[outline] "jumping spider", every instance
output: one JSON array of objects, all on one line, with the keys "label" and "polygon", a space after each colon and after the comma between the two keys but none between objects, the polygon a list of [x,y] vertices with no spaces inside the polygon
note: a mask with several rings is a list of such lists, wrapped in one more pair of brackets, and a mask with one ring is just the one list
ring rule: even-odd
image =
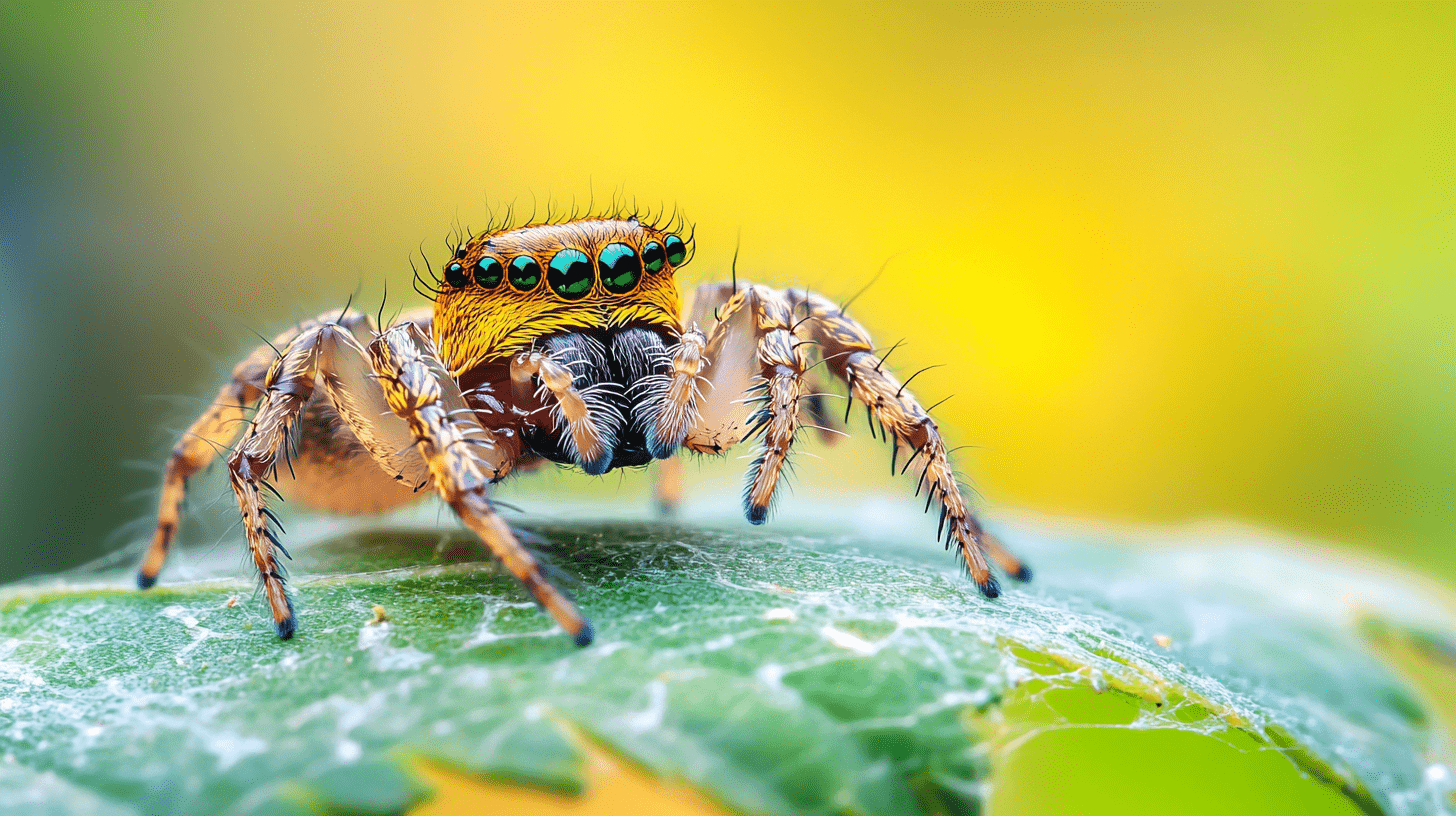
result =
[{"label": "jumping spider", "polygon": [[[280,639],[293,636],[297,624],[278,555],[286,553],[272,529],[277,520],[264,501],[275,485],[314,507],[340,512],[380,512],[416,500],[431,486],[580,646],[591,642],[594,628],[544,574],[489,501],[490,486],[513,472],[551,460],[596,474],[664,459],[663,467],[680,467],[676,453],[721,454],[744,440],[761,438],[761,452],[748,469],[743,506],[749,522],[763,524],[804,415],[826,426],[816,367],[845,382],[905,461],[941,509],[938,535],[955,548],[981,592],[992,599],[1000,593],[984,553],[1016,579],[1029,579],[1029,571],[979,525],[964,500],[936,425],[904,385],[884,369],[865,330],[831,301],[810,291],[776,289],[738,281],[700,286],[684,308],[673,277],[691,258],[691,238],[627,215],[513,226],[506,224],[460,243],[435,284],[418,276],[434,305],[405,313],[390,326],[349,308],[295,326],[242,360],[212,406],[189,428],[168,459],[155,536],[137,578],[140,588],[154,585],[177,531],[186,482],[246,428],[226,461],[248,542]],[[669,470],[665,501],[678,500]],[[288,461],[287,480],[277,468],[280,451]]]}]

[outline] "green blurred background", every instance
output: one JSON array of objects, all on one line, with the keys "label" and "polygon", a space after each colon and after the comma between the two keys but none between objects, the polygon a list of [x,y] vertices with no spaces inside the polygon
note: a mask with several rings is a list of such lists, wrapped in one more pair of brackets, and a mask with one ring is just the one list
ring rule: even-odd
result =
[{"label": "green blurred background", "polygon": [[[1312,4],[515,4],[505,5],[5,5],[0,11],[0,137],[4,155],[0,301],[0,579],[63,568],[142,539],[159,475],[124,463],[160,460],[239,355],[289,322],[355,298],[372,310],[383,288],[413,304],[408,257],[421,246],[437,262],[452,224],[484,224],[492,204],[627,198],[681,206],[697,225],[698,259],[681,275],[687,285],[722,277],[741,235],[740,275],[847,297],[886,269],[855,309],[884,345],[908,338],[892,359],[903,375],[938,362],[914,382],[927,403],[955,394],[938,412],[954,441],[978,445],[960,459],[989,506],[1130,523],[1230,518],[1387,553],[1456,580],[1456,184],[1456,3]],[[862,434],[821,463],[807,457],[799,498],[894,489],[879,449]],[[513,491],[574,489],[641,502],[644,477],[552,478]],[[734,488],[743,463],[731,459],[695,474],[696,484]],[[217,481],[193,505],[205,506],[223,491]]]}]

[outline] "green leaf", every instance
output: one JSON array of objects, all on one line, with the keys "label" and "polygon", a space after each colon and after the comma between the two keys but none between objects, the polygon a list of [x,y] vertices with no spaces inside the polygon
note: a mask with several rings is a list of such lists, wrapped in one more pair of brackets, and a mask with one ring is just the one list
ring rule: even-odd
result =
[{"label": "green leaf", "polygon": [[[397,531],[339,534],[306,546],[307,532],[292,537],[300,632],[293,641],[277,642],[250,585],[235,575],[126,591],[122,573],[80,574],[5,589],[0,598],[0,810],[19,807],[16,790],[39,790],[54,812],[401,814],[431,794],[410,768],[418,756],[488,778],[574,795],[586,786],[584,739],[608,747],[660,778],[685,781],[735,810],[777,814],[977,813],[1003,765],[1062,735],[1181,733],[1232,753],[1270,754],[1313,794],[1343,800],[1349,813],[1442,813],[1449,791],[1433,726],[1423,704],[1371,649],[1372,633],[1451,631],[1448,603],[1400,579],[1230,538],[1169,548],[1111,546],[1008,522],[997,529],[1038,568],[1037,581],[987,602],[927,538],[925,518],[879,505],[779,523],[777,529],[523,520],[597,625],[597,643],[577,650],[466,535]],[[220,555],[199,571],[229,575],[237,560]],[[1025,782],[997,797],[1036,794]],[[389,619],[375,624],[373,606],[385,607]],[[1056,775],[1071,786],[1075,766]]]}]

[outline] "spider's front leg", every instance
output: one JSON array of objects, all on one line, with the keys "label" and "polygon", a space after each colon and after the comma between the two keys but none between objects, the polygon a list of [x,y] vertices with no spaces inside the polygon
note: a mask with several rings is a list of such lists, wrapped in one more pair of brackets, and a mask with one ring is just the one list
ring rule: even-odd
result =
[{"label": "spider's front leg", "polygon": [[589,645],[593,638],[593,627],[558,589],[548,582],[535,558],[524,548],[487,499],[489,484],[509,472],[520,452],[520,436],[500,437],[480,425],[452,377],[434,352],[432,343],[416,326],[409,324],[388,330],[370,345],[369,352],[390,409],[408,424],[437,491],[474,533],[481,539],[579,646]]},{"label": "spider's front leg", "polygon": [[805,342],[795,334],[793,306],[784,293],[762,286],[750,285],[733,294],[722,307],[706,347],[703,376],[711,387],[701,402],[699,417],[682,444],[698,453],[721,453],[741,440],[762,433],[763,449],[748,470],[744,491],[745,515],[752,524],[765,523],[780,475],[786,467],[800,420],[800,400],[810,396],[805,380],[808,358]]}]

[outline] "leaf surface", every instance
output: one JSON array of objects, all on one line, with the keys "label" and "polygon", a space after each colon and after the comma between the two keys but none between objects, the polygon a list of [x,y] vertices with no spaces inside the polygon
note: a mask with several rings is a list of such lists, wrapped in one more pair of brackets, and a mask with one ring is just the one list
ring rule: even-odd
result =
[{"label": "leaf surface", "polygon": [[925,546],[925,519],[893,504],[783,520],[775,529],[522,519],[597,625],[596,644],[577,650],[465,534],[401,530],[346,533],[292,549],[302,629],[292,642],[275,641],[250,585],[233,576],[130,591],[120,573],[80,574],[7,588],[0,599],[0,811],[35,789],[56,813],[402,813],[428,798],[431,788],[412,771],[417,756],[483,777],[573,794],[585,786],[585,741],[603,745],[657,776],[684,781],[734,810],[771,814],[893,814],[978,812],[999,759],[1044,734],[1074,729],[1170,730],[1208,736],[1244,751],[1278,751],[1314,785],[1325,784],[1358,814],[1445,813],[1449,793],[1436,730],[1415,694],[1373,652],[1361,620],[1414,621],[1450,632],[1450,608],[1436,589],[1233,536],[1175,547],[1116,546],[1010,521],[997,530],[1038,568],[1036,582],[986,602],[937,547]]}]

